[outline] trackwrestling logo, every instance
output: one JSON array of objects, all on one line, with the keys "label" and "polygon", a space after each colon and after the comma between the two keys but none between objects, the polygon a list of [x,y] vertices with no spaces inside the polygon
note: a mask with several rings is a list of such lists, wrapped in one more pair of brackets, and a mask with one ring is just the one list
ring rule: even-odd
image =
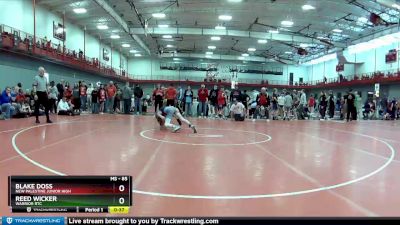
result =
[{"label": "trackwrestling logo", "polygon": [[65,218],[63,217],[3,217],[2,220],[2,224],[5,225],[53,225],[64,225],[64,222]]}]

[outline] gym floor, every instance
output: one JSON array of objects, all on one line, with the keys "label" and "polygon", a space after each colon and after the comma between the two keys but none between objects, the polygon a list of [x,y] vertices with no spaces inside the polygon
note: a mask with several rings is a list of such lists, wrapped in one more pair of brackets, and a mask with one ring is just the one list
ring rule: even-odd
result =
[{"label": "gym floor", "polygon": [[134,200],[130,215],[139,216],[328,216],[400,216],[399,206],[400,202],[400,159],[396,152],[400,147],[400,134],[399,123],[395,121],[362,121],[347,123],[331,121],[253,121],[238,122],[202,119],[190,119],[197,125],[198,135],[185,126],[179,133],[161,130],[153,116],[97,115],[84,115],[77,117],[52,117],[54,123],[35,125],[33,118],[0,121],[0,200],[0,211],[2,215],[11,215],[7,202],[7,175],[132,175],[134,180]]}]

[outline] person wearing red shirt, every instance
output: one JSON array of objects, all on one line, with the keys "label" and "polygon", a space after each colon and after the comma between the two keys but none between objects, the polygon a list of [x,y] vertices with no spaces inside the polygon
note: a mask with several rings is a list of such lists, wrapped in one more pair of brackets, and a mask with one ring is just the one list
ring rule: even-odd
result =
[{"label": "person wearing red shirt", "polygon": [[200,89],[198,91],[199,106],[198,111],[199,118],[204,117],[206,116],[207,108],[208,95],[209,93],[207,89],[206,89],[204,84],[202,84]]},{"label": "person wearing red shirt", "polygon": [[313,114],[314,113],[315,101],[314,96],[315,95],[311,94],[308,102],[308,110],[310,114]]},{"label": "person wearing red shirt", "polygon": [[218,112],[218,116],[221,118],[225,118],[224,114],[224,110],[226,106],[226,104],[227,96],[225,92],[224,87],[221,86],[219,91],[218,92],[217,96]]},{"label": "person wearing red shirt", "polygon": [[24,92],[23,94],[23,90],[21,89],[19,89],[18,94],[16,97],[16,102],[22,104],[24,103],[26,98]]},{"label": "person wearing red shirt", "polygon": [[64,96],[65,98],[66,96],[67,101],[70,101],[72,97],[72,87],[69,86],[71,85],[67,82],[66,82],[63,94]]},{"label": "person wearing red shirt", "polygon": [[172,83],[171,83],[169,87],[167,88],[165,92],[165,96],[167,101],[166,105],[169,106],[175,106],[175,101],[177,93],[177,91],[174,87]]},{"label": "person wearing red shirt", "polygon": [[113,112],[114,105],[114,101],[117,90],[114,84],[113,85],[113,81],[110,81],[109,84],[106,89],[107,98],[106,103],[107,111],[112,114]]},{"label": "person wearing red shirt", "polygon": [[82,82],[79,88],[80,93],[81,107],[81,111],[86,111],[87,95],[87,84],[86,86],[85,82]]},{"label": "person wearing red shirt", "polygon": [[160,110],[163,105],[164,93],[163,89],[162,89],[160,84],[157,84],[157,88],[153,91],[153,101],[154,99],[155,112],[157,112],[157,108],[158,106],[158,110],[159,108]]}]

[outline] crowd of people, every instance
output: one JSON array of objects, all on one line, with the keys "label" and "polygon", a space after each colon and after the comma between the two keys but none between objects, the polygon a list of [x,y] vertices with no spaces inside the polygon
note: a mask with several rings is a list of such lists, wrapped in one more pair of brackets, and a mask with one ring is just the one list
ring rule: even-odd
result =
[{"label": "crowd of people", "polygon": [[142,88],[137,84],[133,89],[128,82],[122,88],[110,81],[108,84],[88,84],[84,81],[78,81],[72,85],[68,82],[62,80],[57,84],[53,81],[49,82],[44,75],[46,71],[42,66],[38,71],[38,75],[34,77],[32,88],[24,91],[21,82],[13,87],[7,87],[1,92],[0,99],[0,104],[1,108],[0,119],[23,118],[34,116],[36,117],[36,122],[40,124],[39,115],[46,115],[47,122],[51,123],[49,113],[75,116],[84,113],[102,114],[107,113],[121,113],[130,114],[134,111],[138,114],[145,110],[148,101],[143,101],[150,98],[150,96],[145,97]]},{"label": "crowd of people", "polygon": [[222,86],[215,85],[209,91],[203,83],[195,92],[190,85],[184,89],[180,87],[176,88],[171,83],[167,88],[158,83],[152,94],[145,95],[143,90],[138,83],[132,88],[128,82],[124,85],[120,86],[111,81],[107,84],[88,84],[84,81],[78,81],[73,84],[62,80],[57,84],[53,81],[49,82],[45,76],[45,69],[40,67],[32,85],[32,89],[24,91],[20,82],[14,87],[5,87],[0,96],[1,113],[0,119],[21,118],[36,116],[36,122],[40,124],[39,115],[46,115],[47,122],[51,123],[49,113],[74,116],[84,113],[102,114],[107,113],[142,114],[147,112],[149,106],[154,105],[154,113],[166,106],[174,106],[186,117],[196,116],[200,118],[225,119],[231,118],[232,120],[241,121],[248,119],[255,121],[259,119],[271,120],[336,119],[344,119],[348,121],[360,119],[385,119],[390,120],[399,119],[400,111],[400,102],[393,98],[389,99],[386,95],[379,98],[371,94],[363,101],[359,92],[350,90],[342,96],[329,91],[323,91],[317,94],[307,93],[304,89],[300,90],[274,89],[270,92],[264,87],[259,90],[241,90],[236,86],[229,90]]},{"label": "crowd of people", "polygon": [[153,92],[153,96],[155,111],[164,106],[174,106],[179,108],[185,116],[189,117],[194,116],[201,118],[225,119],[230,118],[233,120],[242,121],[246,118],[256,121],[257,119],[276,120],[296,120],[313,119],[328,120],[333,119],[350,121],[360,119],[383,119],[390,120],[399,119],[400,115],[400,102],[393,98],[389,100],[386,96],[379,98],[371,94],[363,102],[360,92],[350,90],[343,95],[335,95],[333,91],[322,91],[319,93],[307,95],[305,90],[290,90],[284,89],[279,91],[275,87],[270,94],[265,86],[259,90],[252,90],[249,94],[246,90],[240,91],[237,86],[228,91],[222,86],[214,85],[213,89],[209,90],[202,84],[196,94],[189,85],[184,91],[180,86],[176,89],[172,83],[168,87],[164,87],[159,84]]}]

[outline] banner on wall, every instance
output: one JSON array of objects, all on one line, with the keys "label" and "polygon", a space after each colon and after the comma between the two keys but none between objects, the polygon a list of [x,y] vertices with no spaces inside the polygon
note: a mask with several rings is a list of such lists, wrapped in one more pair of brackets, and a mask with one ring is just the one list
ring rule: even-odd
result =
[{"label": "banner on wall", "polygon": [[103,60],[108,61],[109,61],[109,50],[105,48],[103,48]]},{"label": "banner on wall", "polygon": [[66,35],[65,28],[62,24],[58,23],[57,25],[55,21],[53,21],[53,37],[59,40],[64,41],[66,40]]},{"label": "banner on wall", "polygon": [[380,91],[380,85],[381,84],[377,83],[375,85],[375,96],[378,97],[379,97]]}]

